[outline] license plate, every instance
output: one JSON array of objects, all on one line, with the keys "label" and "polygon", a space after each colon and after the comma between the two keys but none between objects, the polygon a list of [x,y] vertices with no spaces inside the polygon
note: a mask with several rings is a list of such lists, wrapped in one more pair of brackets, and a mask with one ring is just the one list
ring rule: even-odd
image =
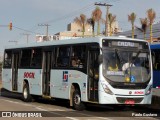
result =
[{"label": "license plate", "polygon": [[135,101],[133,100],[127,100],[126,99],[125,104],[135,104]]}]

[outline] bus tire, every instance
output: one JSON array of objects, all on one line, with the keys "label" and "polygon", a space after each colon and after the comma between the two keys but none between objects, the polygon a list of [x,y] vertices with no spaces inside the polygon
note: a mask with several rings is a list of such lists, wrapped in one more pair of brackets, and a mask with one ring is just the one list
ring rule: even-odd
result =
[{"label": "bus tire", "polygon": [[81,111],[85,109],[84,103],[81,101],[81,98],[80,91],[76,89],[73,93],[72,100],[73,104],[73,108],[76,110],[77,110]]},{"label": "bus tire", "polygon": [[22,98],[24,102],[31,102],[32,100],[32,98],[29,91],[29,87],[28,84],[25,83],[23,87],[23,89]]}]

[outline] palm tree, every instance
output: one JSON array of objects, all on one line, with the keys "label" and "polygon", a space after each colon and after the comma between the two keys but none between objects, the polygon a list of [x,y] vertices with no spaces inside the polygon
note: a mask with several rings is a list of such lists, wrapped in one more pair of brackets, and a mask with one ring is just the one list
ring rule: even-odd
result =
[{"label": "palm tree", "polygon": [[134,12],[129,15],[128,16],[128,21],[130,21],[132,26],[132,38],[134,38],[134,23],[136,18],[136,14]]},{"label": "palm tree", "polygon": [[74,20],[74,22],[82,28],[82,35],[84,38],[85,27],[87,23],[87,20],[85,15],[83,14],[81,14],[80,17],[76,17]]},{"label": "palm tree", "polygon": [[110,35],[111,37],[113,32],[112,25],[116,20],[116,16],[111,14],[110,12],[108,15],[109,25],[110,31]]},{"label": "palm tree", "polygon": [[141,29],[144,34],[144,40],[146,40],[146,31],[148,26],[148,22],[147,18],[142,19],[144,18],[140,18],[141,28]]},{"label": "palm tree", "polygon": [[95,7],[97,8],[92,12],[92,16],[97,23],[98,24],[97,27],[97,35],[101,34],[100,33],[100,21],[102,18],[102,12],[100,8],[99,7]]},{"label": "palm tree", "polygon": [[92,35],[94,36],[95,35],[94,32],[95,24],[95,20],[93,16],[91,19],[90,17],[87,21],[89,25],[90,24],[92,27]]},{"label": "palm tree", "polygon": [[154,21],[155,17],[156,19],[156,14],[154,10],[152,9],[148,9],[147,12],[147,16],[149,21],[150,31],[150,39],[152,43],[152,35],[153,37],[152,32],[152,25]]}]

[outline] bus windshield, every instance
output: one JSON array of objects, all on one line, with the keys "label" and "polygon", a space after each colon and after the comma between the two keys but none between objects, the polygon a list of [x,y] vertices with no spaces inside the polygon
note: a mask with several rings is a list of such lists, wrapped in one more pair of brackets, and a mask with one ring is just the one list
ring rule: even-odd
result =
[{"label": "bus windshield", "polygon": [[141,50],[139,51],[136,49],[130,49],[132,50],[126,49],[120,49],[114,48],[116,49],[109,49],[109,48],[103,50],[103,75],[109,80],[116,82],[125,82],[138,83],[142,83],[146,82],[151,79],[150,78],[151,74],[149,58],[149,52]]}]

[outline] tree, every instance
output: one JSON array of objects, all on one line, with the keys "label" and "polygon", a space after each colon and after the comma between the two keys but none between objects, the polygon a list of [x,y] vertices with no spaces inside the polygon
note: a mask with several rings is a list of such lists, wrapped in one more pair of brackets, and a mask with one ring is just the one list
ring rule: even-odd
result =
[{"label": "tree", "polygon": [[91,19],[90,17],[87,21],[89,25],[90,24],[92,27],[92,35],[94,36],[95,35],[94,31],[95,25],[95,20],[93,16]]},{"label": "tree", "polygon": [[110,12],[108,15],[109,25],[110,31],[110,35],[111,37],[113,32],[112,25],[116,20],[116,16],[111,14]]},{"label": "tree", "polygon": [[152,36],[153,38],[152,31],[152,25],[154,21],[155,17],[156,19],[156,14],[154,10],[152,9],[148,9],[147,12],[147,16],[149,21],[150,31],[150,39],[152,43]]},{"label": "tree", "polygon": [[134,38],[134,23],[136,18],[136,14],[134,12],[129,15],[128,16],[128,21],[131,22],[132,28],[132,38]]},{"label": "tree", "polygon": [[100,8],[99,7],[95,7],[97,8],[92,12],[92,16],[97,23],[98,24],[97,27],[97,35],[101,34],[100,33],[100,21],[102,18],[102,12]]},{"label": "tree", "polygon": [[80,17],[76,17],[74,20],[74,22],[82,28],[82,35],[84,38],[85,27],[87,23],[87,20],[85,15],[83,14],[81,14]]},{"label": "tree", "polygon": [[146,40],[146,33],[148,25],[148,21],[147,18],[142,19],[144,18],[140,18],[141,28],[141,29],[144,34],[144,40]]}]

